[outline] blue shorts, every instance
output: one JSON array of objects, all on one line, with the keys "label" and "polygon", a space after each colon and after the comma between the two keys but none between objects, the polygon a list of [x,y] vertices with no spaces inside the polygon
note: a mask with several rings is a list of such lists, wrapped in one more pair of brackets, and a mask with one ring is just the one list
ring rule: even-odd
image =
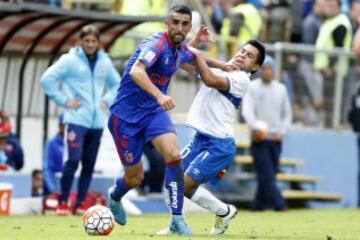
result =
[{"label": "blue shorts", "polygon": [[183,166],[185,173],[191,177],[195,182],[202,183],[209,182],[215,185],[225,174],[228,167],[230,166],[234,159],[236,150],[235,145],[234,139],[222,139],[216,138],[197,132],[190,143],[181,151],[181,155],[183,160]]},{"label": "blue shorts", "polygon": [[119,156],[122,163],[124,167],[134,166],[141,160],[142,150],[144,144],[152,140],[158,136],[168,133],[172,133],[176,134],[175,128],[167,113],[161,110],[151,114],[149,116],[137,123],[129,123],[117,117],[117,116],[111,113],[108,124],[109,129],[113,137],[117,150]]}]

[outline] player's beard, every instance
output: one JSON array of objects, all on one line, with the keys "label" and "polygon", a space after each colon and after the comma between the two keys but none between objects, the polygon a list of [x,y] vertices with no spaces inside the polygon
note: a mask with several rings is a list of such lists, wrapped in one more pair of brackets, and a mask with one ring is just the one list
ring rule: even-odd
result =
[{"label": "player's beard", "polygon": [[175,33],[172,35],[172,39],[173,43],[177,45],[184,41],[185,37],[182,33]]}]

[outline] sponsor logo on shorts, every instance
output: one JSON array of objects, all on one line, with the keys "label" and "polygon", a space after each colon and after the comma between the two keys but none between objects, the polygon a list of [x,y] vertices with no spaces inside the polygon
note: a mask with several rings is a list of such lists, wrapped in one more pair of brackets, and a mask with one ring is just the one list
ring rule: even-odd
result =
[{"label": "sponsor logo on shorts", "polygon": [[227,169],[224,169],[218,173],[216,177],[219,179],[222,179],[226,173]]},{"label": "sponsor logo on shorts", "polygon": [[75,141],[76,137],[76,135],[75,131],[70,131],[67,135],[68,142],[69,141]]},{"label": "sponsor logo on shorts", "polygon": [[125,158],[128,163],[132,163],[134,160],[133,154],[130,152],[126,152],[125,154]]},{"label": "sponsor logo on shorts", "polygon": [[193,171],[193,172],[195,175],[199,175],[200,174],[200,170],[198,168],[194,168]]}]

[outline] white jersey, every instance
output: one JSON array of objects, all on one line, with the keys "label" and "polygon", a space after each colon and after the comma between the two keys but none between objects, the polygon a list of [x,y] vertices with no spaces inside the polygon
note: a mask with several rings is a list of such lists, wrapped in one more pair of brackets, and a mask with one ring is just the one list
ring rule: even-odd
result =
[{"label": "white jersey", "polygon": [[216,69],[212,69],[215,74],[225,76],[228,81],[229,90],[227,92],[218,90],[213,88],[210,88],[203,84],[196,96],[190,108],[188,115],[187,124],[201,132],[218,138],[233,138],[234,134],[234,129],[233,125],[235,121],[237,112],[242,98],[248,88],[250,81],[250,75],[247,73],[242,71],[230,72],[226,72]]}]

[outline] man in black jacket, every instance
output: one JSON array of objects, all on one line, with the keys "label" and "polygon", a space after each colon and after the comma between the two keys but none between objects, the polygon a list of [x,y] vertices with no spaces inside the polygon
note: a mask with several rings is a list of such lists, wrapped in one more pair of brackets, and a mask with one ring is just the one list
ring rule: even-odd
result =
[{"label": "man in black jacket", "polygon": [[358,160],[359,164],[358,177],[358,207],[360,207],[360,87],[357,92],[352,98],[351,103],[351,107],[348,116],[348,120],[352,127],[353,131],[357,134],[358,148]]}]

